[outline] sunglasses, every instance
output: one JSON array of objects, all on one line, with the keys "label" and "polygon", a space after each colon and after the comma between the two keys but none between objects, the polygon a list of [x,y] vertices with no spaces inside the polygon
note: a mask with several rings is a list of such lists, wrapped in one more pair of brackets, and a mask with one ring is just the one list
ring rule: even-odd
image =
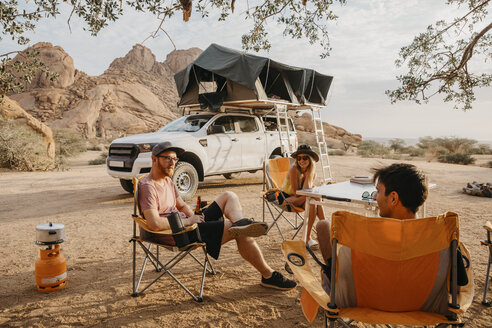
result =
[{"label": "sunglasses", "polygon": [[174,157],[163,155],[158,155],[160,156],[156,156],[158,157],[166,159],[168,161],[174,161],[172,162],[176,163],[180,160],[179,159],[178,157]]},{"label": "sunglasses", "polygon": [[309,160],[309,156],[297,156],[297,160],[299,161],[302,160],[307,161]]},{"label": "sunglasses", "polygon": [[371,193],[367,192],[369,191],[364,191],[362,195],[362,199],[366,200],[369,199],[373,199],[376,193],[376,191],[374,191]]}]

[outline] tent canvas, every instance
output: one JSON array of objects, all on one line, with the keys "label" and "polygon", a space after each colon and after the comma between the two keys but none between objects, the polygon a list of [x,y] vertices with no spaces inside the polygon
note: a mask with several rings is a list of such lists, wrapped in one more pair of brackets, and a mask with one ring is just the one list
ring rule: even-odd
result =
[{"label": "tent canvas", "polygon": [[[188,106],[202,104],[205,108],[213,103],[219,106],[223,103],[252,102],[274,100],[297,106],[314,104],[320,106],[324,106],[333,77],[322,74],[313,70],[286,65],[264,57],[243,53],[212,43],[196,60],[174,76],[180,100],[179,106]],[[215,91],[200,94],[200,86],[205,82],[215,82]]]}]

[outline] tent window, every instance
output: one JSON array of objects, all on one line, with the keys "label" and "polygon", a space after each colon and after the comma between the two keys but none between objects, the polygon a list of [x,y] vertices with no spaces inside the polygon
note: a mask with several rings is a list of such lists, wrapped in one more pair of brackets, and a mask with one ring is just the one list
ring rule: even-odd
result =
[{"label": "tent window", "polygon": [[199,94],[208,93],[212,93],[217,91],[217,84],[215,81],[209,82],[205,82],[203,81],[199,83]]}]

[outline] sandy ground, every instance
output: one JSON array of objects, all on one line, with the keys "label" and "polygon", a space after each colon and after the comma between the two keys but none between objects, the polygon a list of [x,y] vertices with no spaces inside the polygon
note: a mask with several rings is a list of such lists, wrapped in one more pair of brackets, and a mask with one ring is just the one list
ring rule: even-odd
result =
[{"label": "sandy ground", "polygon": [[[113,327],[258,327],[282,328],[309,326],[302,314],[299,304],[300,287],[285,293],[260,287],[260,275],[248,264],[241,259],[233,242],[224,246],[219,261],[212,261],[219,274],[207,277],[203,303],[195,303],[167,277],[163,279],[138,298],[131,297],[131,246],[128,241],[132,232],[132,197],[122,190],[117,180],[107,175],[104,165],[87,166],[87,159],[98,157],[94,152],[88,152],[73,162],[70,170],[63,172],[0,172],[0,221],[2,225],[0,257],[0,327],[63,327],[80,326]],[[458,212],[461,222],[461,237],[471,252],[475,278],[475,300],[464,319],[468,327],[492,327],[492,309],[481,305],[488,251],[478,242],[485,237],[484,222],[492,219],[492,199],[470,196],[462,193],[461,188],[471,181],[492,182],[492,169],[476,166],[466,166],[416,161],[414,163],[426,172],[437,187],[431,191],[427,206],[427,215],[436,215],[446,211]],[[34,245],[36,225],[51,222],[64,223],[67,241],[62,244],[62,253],[66,258],[68,270],[68,282],[65,288],[49,294],[40,293],[35,289],[34,264],[39,256],[38,246]],[[236,192],[242,201],[245,216],[262,219],[262,206],[260,195],[262,188],[262,174],[258,172],[254,174],[244,173],[239,179],[226,180],[221,177],[208,178],[198,191],[204,200],[211,200],[226,189]],[[392,160],[364,159],[353,156],[333,156],[331,160],[333,175],[337,181],[343,181],[354,175],[368,175],[372,167],[389,164]],[[257,239],[267,260],[273,268],[285,273],[280,249],[281,239],[277,231],[273,230],[267,235]],[[188,261],[173,272],[196,289],[199,276],[193,269],[195,262]],[[322,327],[322,318],[320,314],[312,326]],[[149,277],[156,277],[155,273],[149,269]],[[353,326],[364,326],[354,322]],[[490,300],[492,292],[489,287]]]}]

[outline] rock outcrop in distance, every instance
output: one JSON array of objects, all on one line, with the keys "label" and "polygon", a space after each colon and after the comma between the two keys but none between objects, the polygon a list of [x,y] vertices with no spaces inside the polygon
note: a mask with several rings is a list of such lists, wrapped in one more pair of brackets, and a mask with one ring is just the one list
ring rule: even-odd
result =
[{"label": "rock outcrop in distance", "polygon": [[5,96],[0,104],[0,118],[7,120],[13,120],[16,124],[13,126],[24,126],[33,132],[34,140],[29,140],[29,143],[33,144],[39,144],[42,151],[32,155],[37,157],[37,160],[32,162],[32,169],[37,170],[45,170],[54,168],[55,162],[55,144],[53,138],[52,130],[46,125],[42,123],[19,106],[17,102]]},{"label": "rock outcrop in distance", "polygon": [[[177,108],[178,97],[173,75],[196,59],[203,52],[198,47],[185,50],[175,50],[168,54],[164,62],[158,62],[151,50],[139,44],[135,45],[124,57],[115,59],[104,73],[98,76],[89,76],[75,68],[71,57],[61,47],[44,42],[36,44],[28,50],[39,51],[42,60],[52,71],[58,73],[59,77],[56,81],[51,81],[39,73],[22,93],[8,95],[32,116],[52,128],[68,128],[79,132],[81,136],[89,140],[96,139],[108,143],[115,138],[127,135],[154,131],[182,114]],[[329,146],[333,148],[347,149],[357,146],[361,140],[360,135],[353,135],[343,129],[324,123],[324,127]],[[305,138],[299,138],[310,143],[314,140],[312,119],[304,114],[293,119],[300,134],[307,133]]]}]

